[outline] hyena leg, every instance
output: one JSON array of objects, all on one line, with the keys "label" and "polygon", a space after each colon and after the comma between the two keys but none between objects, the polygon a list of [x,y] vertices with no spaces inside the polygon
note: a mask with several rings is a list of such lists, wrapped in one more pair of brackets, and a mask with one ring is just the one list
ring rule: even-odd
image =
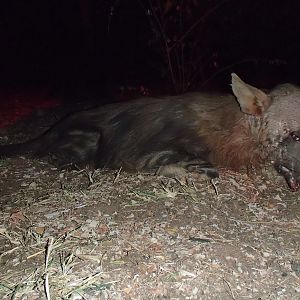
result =
[{"label": "hyena leg", "polygon": [[50,157],[50,161],[56,165],[63,168],[82,168],[88,165],[93,166],[95,161],[95,157],[99,141],[101,139],[101,135],[100,131],[92,128],[88,128],[80,129],[75,128],[67,131],[62,135],[60,136],[54,141],[49,149],[43,149],[43,153],[36,153],[41,155],[48,151]]},{"label": "hyena leg", "polygon": [[204,175],[211,178],[215,178],[219,176],[217,170],[207,160],[199,158],[195,158],[195,156],[186,153],[182,153],[175,151],[169,150],[164,151],[159,151],[145,156],[140,166],[147,169],[156,169],[156,175],[162,175],[167,177],[186,176],[188,172],[196,172]]},{"label": "hyena leg", "polygon": [[191,172],[197,172],[201,174],[203,174],[211,178],[215,178],[219,177],[219,174],[215,167],[209,162],[201,159],[196,159],[185,162],[184,161],[186,169]]},{"label": "hyena leg", "polygon": [[164,165],[159,167],[156,174],[161,175],[168,177],[181,176],[186,176],[188,172],[194,172],[202,174],[210,178],[215,178],[219,177],[218,171],[215,169],[213,165],[206,161],[201,159],[194,159],[186,161],[181,161],[176,163]]}]

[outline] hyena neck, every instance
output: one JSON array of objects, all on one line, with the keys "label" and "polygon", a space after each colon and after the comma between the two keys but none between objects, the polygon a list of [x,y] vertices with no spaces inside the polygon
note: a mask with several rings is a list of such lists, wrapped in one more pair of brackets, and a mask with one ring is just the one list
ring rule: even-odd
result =
[{"label": "hyena neck", "polygon": [[251,170],[249,169],[257,168],[266,162],[272,152],[272,143],[268,135],[267,124],[268,122],[266,118],[257,118],[249,115],[241,114],[236,120],[232,119],[229,128],[227,123],[222,125],[230,130],[224,131],[219,131],[214,135],[210,136],[207,142],[211,145],[210,149],[218,149],[211,152],[211,161],[215,164],[237,170],[242,169]]}]

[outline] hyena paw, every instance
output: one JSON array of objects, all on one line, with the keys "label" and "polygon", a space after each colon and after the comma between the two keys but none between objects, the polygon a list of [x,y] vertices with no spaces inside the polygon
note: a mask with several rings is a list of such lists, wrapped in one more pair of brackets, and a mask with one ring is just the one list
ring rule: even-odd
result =
[{"label": "hyena paw", "polygon": [[217,170],[209,163],[197,160],[197,161],[182,162],[174,164],[164,165],[166,166],[160,166],[155,175],[159,175],[167,177],[187,177],[189,172],[193,173],[197,173],[205,176],[206,177],[213,179],[214,178],[218,178],[219,174]]},{"label": "hyena paw", "polygon": [[214,178],[218,178],[219,176],[219,174],[217,170],[212,166],[208,167],[209,166],[195,166],[191,167],[188,167],[188,170],[191,172],[198,173],[202,175],[204,175],[212,179]]},{"label": "hyena paw", "polygon": [[208,162],[207,162],[200,160],[193,160],[191,161],[185,162],[185,167],[189,172],[193,172],[197,173],[202,174],[210,178],[218,178],[219,176],[219,174],[216,168],[214,168],[214,166]]},{"label": "hyena paw", "polygon": [[204,173],[209,177],[212,179],[217,178],[219,178],[219,173],[216,169],[212,167],[213,168],[211,168],[204,170]]},{"label": "hyena paw", "polygon": [[188,171],[183,167],[177,164],[168,164],[170,165],[160,166],[156,172],[156,175],[158,175],[172,178],[173,177],[185,177],[188,175]]}]

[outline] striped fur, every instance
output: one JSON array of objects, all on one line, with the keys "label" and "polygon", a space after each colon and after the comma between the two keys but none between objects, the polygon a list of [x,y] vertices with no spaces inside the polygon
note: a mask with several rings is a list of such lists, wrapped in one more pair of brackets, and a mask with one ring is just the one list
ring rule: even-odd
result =
[{"label": "striped fur", "polygon": [[192,93],[174,97],[156,98],[143,98],[132,102],[112,104],[74,114],[62,120],[39,137],[25,143],[12,145],[0,146],[0,156],[4,157],[27,153],[33,156],[42,157],[50,154],[54,161],[61,165],[75,164],[79,166],[90,164],[97,168],[108,167],[135,170],[154,170],[159,174],[171,176],[185,174],[190,171],[195,171],[213,177],[219,176],[214,166],[223,166],[235,169],[261,167],[269,160],[281,161],[283,149],[288,149],[287,142],[290,133],[300,130],[300,88],[287,84],[276,88],[268,94],[244,82],[236,75],[232,73],[232,87],[233,95],[226,95],[198,93]]}]

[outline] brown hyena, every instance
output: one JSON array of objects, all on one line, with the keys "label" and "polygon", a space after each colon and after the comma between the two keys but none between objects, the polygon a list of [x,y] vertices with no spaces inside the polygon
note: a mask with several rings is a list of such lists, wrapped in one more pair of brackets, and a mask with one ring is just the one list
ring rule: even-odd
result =
[{"label": "brown hyena", "polygon": [[[290,151],[298,154],[294,132],[300,131],[300,89],[292,85],[281,85],[268,94],[242,81],[236,74],[232,74],[232,90],[234,95],[216,95],[201,93],[192,93],[179,96],[162,98],[144,98],[131,102],[106,105],[95,109],[83,111],[72,115],[62,120],[38,138],[25,143],[0,147],[0,157],[27,153],[39,157],[49,154],[61,165],[70,164],[82,165],[91,163],[97,168],[101,167],[120,168],[135,170],[154,170],[159,174],[171,176],[184,174],[188,171],[196,171],[212,177],[219,176],[214,166],[222,166],[235,169],[261,167],[269,160],[274,162],[280,172],[284,167],[289,171],[293,157],[286,154]],[[287,174],[295,179],[300,172],[300,165]],[[286,172],[282,172],[287,179]]]}]

